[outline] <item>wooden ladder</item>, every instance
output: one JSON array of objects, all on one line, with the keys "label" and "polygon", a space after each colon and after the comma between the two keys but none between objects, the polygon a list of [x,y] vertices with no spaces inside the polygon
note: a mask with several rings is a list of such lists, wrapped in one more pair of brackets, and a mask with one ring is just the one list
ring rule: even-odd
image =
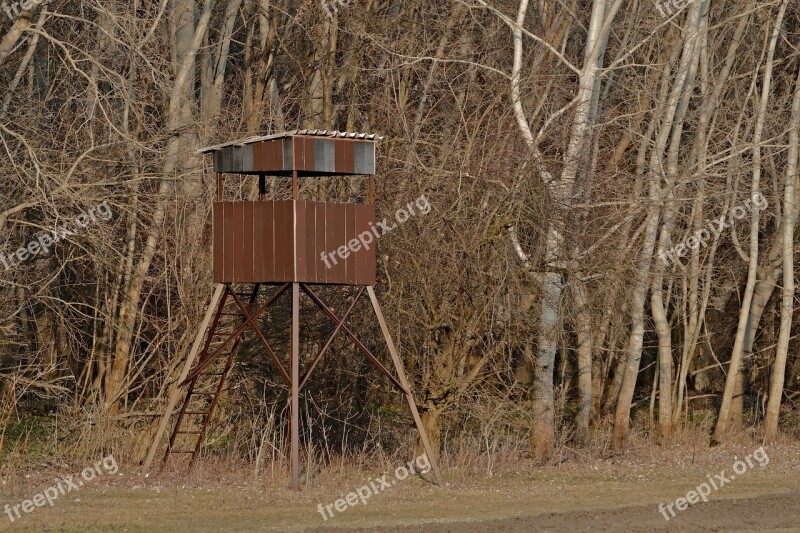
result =
[{"label": "wooden ladder", "polygon": [[[241,331],[233,340],[229,339],[244,322],[244,317],[231,293],[237,289],[233,285],[227,285],[214,317],[207,330],[203,350],[186,384],[178,384],[187,388],[183,403],[178,415],[162,463],[162,467],[172,455],[190,455],[189,468],[193,465],[201,450],[204,439],[233,363],[233,359],[242,336]],[[242,301],[246,301],[247,310],[251,313],[258,295],[260,284],[249,285],[251,292],[235,292]],[[198,374],[195,369],[202,369]]]}]

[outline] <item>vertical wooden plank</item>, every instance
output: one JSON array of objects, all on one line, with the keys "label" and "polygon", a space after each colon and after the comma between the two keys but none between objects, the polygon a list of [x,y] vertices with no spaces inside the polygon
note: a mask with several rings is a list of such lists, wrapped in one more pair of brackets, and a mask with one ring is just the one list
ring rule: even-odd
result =
[{"label": "vertical wooden plank", "polygon": [[339,259],[343,263],[342,276],[342,283],[348,283],[348,273],[352,255],[347,245],[349,236],[348,229],[349,224],[348,221],[349,210],[347,204],[339,204],[341,207],[341,218],[339,222],[342,226],[342,230],[343,232],[340,246],[344,246],[345,248],[344,252],[347,256],[343,259]]},{"label": "vertical wooden plank", "polygon": [[292,137],[293,144],[293,157],[292,170],[298,170],[303,168],[304,154],[305,146],[301,137]]},{"label": "vertical wooden plank", "polygon": [[350,246],[352,240],[356,239],[357,235],[356,230],[356,210],[357,204],[351,203],[346,204],[346,245],[350,250],[350,254],[347,259],[346,268],[346,276],[348,284],[357,284],[357,270],[358,256],[352,250]]},{"label": "vertical wooden plank", "polygon": [[274,201],[265,201],[263,208],[263,229],[265,241],[264,250],[264,269],[263,274],[264,281],[280,281],[276,278],[275,257],[274,213]]},{"label": "vertical wooden plank", "polygon": [[253,230],[253,282],[263,282],[268,281],[265,277],[264,267],[265,247],[268,245],[264,230],[264,201],[253,202],[253,222],[252,226]]},{"label": "vertical wooden plank", "polygon": [[302,170],[313,171],[316,169],[315,165],[316,161],[315,156],[315,139],[312,137],[303,137],[304,151],[304,158]]},{"label": "vertical wooden plank", "polygon": [[260,170],[266,170],[270,171],[274,169],[275,161],[273,144],[269,141],[262,141],[263,148],[264,168]]},{"label": "vertical wooden plank", "polygon": [[243,159],[242,160],[242,172],[248,173],[253,171],[253,144],[245,144],[242,148]]},{"label": "vertical wooden plank", "polygon": [[272,220],[272,228],[275,238],[274,258],[273,263],[275,270],[275,281],[286,281],[283,266],[283,256],[286,251],[286,240],[284,236],[284,226],[282,221],[283,217],[283,210],[282,206],[284,202],[283,200],[277,200],[273,203]]},{"label": "vertical wooden plank", "polygon": [[275,251],[276,281],[282,281],[287,282],[292,281],[294,276],[293,259],[293,201],[275,201],[274,229],[275,231]]},{"label": "vertical wooden plank", "polygon": [[365,250],[363,245],[358,238],[362,215],[362,204],[352,204],[353,218],[352,231],[353,235],[350,239],[355,239],[357,242],[358,251],[352,254],[353,264],[354,265],[352,279],[352,284],[357,285],[362,285],[361,280],[363,269],[363,258]]},{"label": "vertical wooden plank", "polygon": [[274,201],[273,206],[273,212],[274,254],[273,259],[274,281],[286,281],[284,274],[283,263],[283,256],[285,252],[286,241],[283,236],[282,221],[282,211],[281,207],[284,201]]},{"label": "vertical wooden plank", "polygon": [[[346,258],[341,257],[338,252],[344,245],[346,248],[346,217],[344,204],[334,203],[328,203],[326,210],[326,223],[332,228],[331,237],[329,245],[331,251],[337,250],[335,257],[337,262],[331,270],[333,274],[334,283],[344,283],[346,280]],[[347,251],[343,251],[343,256]]]},{"label": "vertical wooden plank", "polygon": [[334,261],[341,264],[340,258],[336,252],[336,248],[338,245],[335,232],[335,222],[334,204],[326,201],[325,206],[324,232],[325,232],[326,251],[331,253],[329,263],[329,267],[326,272],[326,283],[334,283],[338,282],[337,275],[337,264],[334,264]]},{"label": "vertical wooden plank", "polygon": [[272,155],[273,163],[276,169],[280,169],[284,167],[284,163],[283,160],[284,156],[283,151],[283,143],[279,141],[272,141],[271,145],[272,147]]},{"label": "vertical wooden plank", "polygon": [[351,174],[355,173],[355,142],[351,141],[343,141],[345,147],[344,152],[344,160],[343,171],[346,173]]},{"label": "vertical wooden plank", "polygon": [[234,242],[232,234],[234,223],[234,216],[232,202],[220,202],[223,209],[223,227],[222,231],[223,235],[223,269],[222,282],[229,282],[233,281],[234,258]]},{"label": "vertical wooden plank", "polygon": [[324,161],[326,172],[333,173],[335,172],[335,168],[334,141],[329,139],[325,140],[324,147],[325,145]]},{"label": "vertical wooden plank", "polygon": [[[326,244],[326,202],[315,202],[315,255],[320,258],[322,253],[328,254],[329,250]],[[320,259],[321,264],[318,265],[317,274],[317,282],[322,283],[327,283],[329,270],[327,264],[331,263],[329,258],[327,263]]]},{"label": "vertical wooden plank", "polygon": [[233,226],[232,230],[234,243],[233,258],[233,281],[238,282],[246,281],[244,278],[244,265],[245,261],[244,252],[244,202],[231,202],[233,209]]},{"label": "vertical wooden plank", "polygon": [[294,236],[294,208],[293,201],[286,201],[284,215],[285,222],[287,243],[286,248],[286,254],[284,260],[284,271],[286,276],[286,281],[294,281],[295,279],[294,260],[295,262],[294,253],[295,253],[294,248],[295,243]]},{"label": "vertical wooden plank", "polygon": [[303,253],[307,259],[305,275],[305,282],[316,283],[318,279],[318,269],[323,266],[319,253],[316,253],[316,242],[315,244],[316,232],[315,228],[316,220],[316,206],[317,202],[307,201],[306,205],[304,229],[305,239],[305,247]]},{"label": "vertical wooden plank", "polygon": [[369,250],[365,261],[364,284],[372,286],[376,284],[376,267],[378,244],[378,240],[375,236],[375,231],[371,229],[375,226],[376,217],[375,206],[374,204],[368,204],[363,206],[366,220],[366,229],[372,231],[374,239]]},{"label": "vertical wooden plank", "polygon": [[305,170],[306,150],[306,145],[304,137],[296,137],[295,140],[296,141],[295,145],[298,151],[295,156],[295,160],[294,161],[296,170]]},{"label": "vertical wooden plank", "polygon": [[303,170],[305,167],[305,155],[306,146],[303,137],[295,137],[295,149],[296,151],[294,157],[294,170]]},{"label": "vertical wooden plank", "polygon": [[306,224],[307,202],[302,200],[298,200],[294,202],[294,212],[295,222],[293,230],[294,238],[294,251],[293,255],[294,269],[294,281],[306,281],[307,277],[308,265],[309,260],[314,258],[308,258],[306,247]]},{"label": "vertical wooden plank", "polygon": [[255,254],[254,227],[254,202],[248,201],[242,203],[243,213],[243,225],[242,229],[243,241],[243,246],[242,281],[249,282],[253,282],[257,281],[254,276],[254,258]]},{"label": "vertical wooden plank", "polygon": [[222,163],[220,172],[230,172],[231,152],[231,147],[225,147],[221,149],[222,156],[221,157],[221,163]]},{"label": "vertical wooden plank", "polygon": [[288,171],[292,170],[294,167],[293,158],[294,160],[294,138],[290,137],[281,139],[282,148],[283,152],[283,170]]},{"label": "vertical wooden plank", "polygon": [[284,150],[283,143],[281,139],[277,139],[269,142],[274,150],[274,170],[279,170],[283,169],[285,165],[284,160]]},{"label": "vertical wooden plank", "polygon": [[366,171],[369,175],[374,175],[376,172],[376,143],[368,143],[368,161]]},{"label": "vertical wooden plank", "polygon": [[267,141],[268,145],[268,161],[270,171],[281,170],[283,167],[283,159],[282,146],[279,141],[272,140],[274,141]]},{"label": "vertical wooden plank", "polygon": [[326,139],[318,139],[314,139],[314,169],[316,172],[327,173],[334,171],[333,164],[333,154],[332,150],[333,146],[333,141]]},{"label": "vertical wooden plank", "polygon": [[232,170],[235,172],[241,172],[243,164],[243,150],[241,146],[232,146]]},{"label": "vertical wooden plank", "polygon": [[359,141],[354,143],[354,173],[365,175],[372,173],[368,172],[367,147],[371,143]]},{"label": "vertical wooden plank", "polygon": [[355,142],[350,140],[342,139],[335,139],[333,142],[335,143],[334,154],[334,164],[336,173],[349,174],[353,174],[355,170],[355,157],[354,148]]},{"label": "vertical wooden plank", "polygon": [[252,167],[254,171],[266,171],[265,157],[264,153],[265,149],[265,142],[261,142],[257,142],[252,145],[252,153],[253,165]]},{"label": "vertical wooden plank", "polygon": [[326,283],[334,283],[338,282],[337,275],[337,264],[341,262],[337,252],[338,241],[335,232],[335,205],[331,202],[325,202],[325,216],[324,225],[326,245],[326,250],[331,252],[330,261],[330,266],[327,270]]},{"label": "vertical wooden plank", "polygon": [[333,139],[334,147],[334,168],[336,173],[343,173],[344,156],[344,142],[338,139]]},{"label": "vertical wooden plank", "polygon": [[365,228],[367,218],[365,209],[365,205],[361,204],[354,205],[355,217],[355,238],[359,240],[359,250],[354,254],[355,260],[355,274],[354,283],[357,285],[367,285],[366,281],[367,259],[369,253],[369,249],[373,247],[374,242],[368,242],[372,236],[364,236],[363,240],[359,239],[367,229]]},{"label": "vertical wooden plank", "polygon": [[265,164],[265,170],[272,171],[276,170],[276,160],[275,156],[274,143],[270,141],[264,141],[262,144],[265,146],[263,151]]},{"label": "vertical wooden plank", "polygon": [[213,207],[213,253],[214,257],[213,264],[213,278],[215,283],[220,283],[223,278],[223,245],[224,241],[222,203],[220,202],[214,202]]}]

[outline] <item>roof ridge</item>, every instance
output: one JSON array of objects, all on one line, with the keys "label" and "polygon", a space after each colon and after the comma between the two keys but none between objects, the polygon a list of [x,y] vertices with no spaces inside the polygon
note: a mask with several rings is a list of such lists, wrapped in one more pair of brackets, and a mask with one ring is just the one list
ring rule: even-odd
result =
[{"label": "roof ridge", "polygon": [[252,136],[242,139],[209,146],[196,150],[197,155],[215,151],[231,146],[240,146],[268,140],[298,136],[311,136],[341,138],[356,139],[376,142],[386,139],[381,135],[362,132],[351,132],[335,130],[306,129],[286,131],[262,136]]}]

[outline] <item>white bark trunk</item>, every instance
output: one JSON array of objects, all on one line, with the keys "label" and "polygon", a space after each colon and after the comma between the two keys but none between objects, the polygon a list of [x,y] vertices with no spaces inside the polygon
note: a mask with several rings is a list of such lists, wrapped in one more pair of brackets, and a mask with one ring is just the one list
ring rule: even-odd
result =
[{"label": "white bark trunk", "polygon": [[793,314],[794,296],[794,217],[798,160],[798,146],[800,139],[800,76],[799,68],[793,99],[791,128],[789,134],[789,148],[785,176],[783,217],[785,221],[782,238],[783,262],[783,280],[780,330],[776,350],[776,355],[771,378],[765,424],[765,440],[773,440],[777,437],[779,416],[785,378],[785,370],[788,353]]},{"label": "white bark trunk", "polygon": [[[758,261],[759,227],[760,218],[758,205],[753,205],[751,219],[748,276],[740,310],[736,336],[733,347],[720,409],[715,431],[715,439],[722,441],[731,430],[740,427],[742,422],[742,413],[741,409],[743,349],[757,273]],[[753,138],[753,176],[751,190],[753,195],[760,194],[761,156],[760,144],[766,116],[771,87],[772,74],[774,63],[774,53],[787,4],[785,0],[781,5],[773,29],[766,62],[762,90]],[[733,408],[735,396],[738,396],[738,408]]]}]

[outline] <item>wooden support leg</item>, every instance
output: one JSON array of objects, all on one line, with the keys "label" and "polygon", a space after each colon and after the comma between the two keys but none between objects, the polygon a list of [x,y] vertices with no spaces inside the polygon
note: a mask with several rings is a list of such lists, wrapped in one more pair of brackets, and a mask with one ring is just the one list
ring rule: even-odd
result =
[{"label": "wooden support leg", "polygon": [[292,490],[299,491],[299,485],[299,376],[299,283],[295,282],[292,285],[292,319],[291,342],[291,450],[292,475]]},{"label": "wooden support leg", "polygon": [[[187,377],[196,357],[201,345],[206,331],[224,291],[226,287],[222,284],[217,284],[204,318],[199,328],[192,347],[177,383],[183,382]],[[179,399],[184,392],[180,387],[175,386],[164,413],[144,464],[142,473],[146,474],[151,466],[162,437],[169,422],[170,417]]]},{"label": "wooden support leg", "polygon": [[368,286],[367,289],[372,305],[380,326],[397,373],[399,380],[405,390],[405,395],[421,438],[425,450],[432,468],[437,484],[441,485],[442,482],[437,460],[433,453],[426,431],[423,425],[417,409],[415,400],[404,371],[403,366],[392,340],[391,336],[382,313],[380,306],[372,286]]}]

